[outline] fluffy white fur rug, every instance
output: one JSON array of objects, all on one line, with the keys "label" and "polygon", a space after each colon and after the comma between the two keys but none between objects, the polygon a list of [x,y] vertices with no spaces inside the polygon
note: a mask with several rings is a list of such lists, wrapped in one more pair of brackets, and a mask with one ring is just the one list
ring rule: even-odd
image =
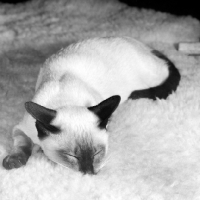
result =
[{"label": "fluffy white fur rug", "polygon": [[134,101],[130,100],[120,106],[114,116],[109,128],[111,132],[110,137],[109,158],[106,167],[96,176],[83,175],[52,163],[41,153],[31,157],[26,166],[17,170],[7,171],[0,166],[0,200],[121,200],[195,200],[200,199],[200,74],[200,56],[187,56],[175,49],[174,44],[181,42],[198,41],[200,33],[200,26],[198,21],[190,17],[178,17],[150,10],[141,10],[127,7],[114,1],[92,0],[83,1],[57,0],[36,0],[31,3],[15,6],[1,5],[0,12],[0,103],[0,157],[1,161],[10,149],[11,143],[10,133],[13,125],[19,121],[24,111],[23,105],[25,101],[29,100],[33,94],[35,82],[39,68],[46,57],[61,47],[82,38],[106,35],[127,35],[135,37],[165,52],[174,62],[179,69],[182,77],[178,90],[166,100],[153,101],[145,99]]}]

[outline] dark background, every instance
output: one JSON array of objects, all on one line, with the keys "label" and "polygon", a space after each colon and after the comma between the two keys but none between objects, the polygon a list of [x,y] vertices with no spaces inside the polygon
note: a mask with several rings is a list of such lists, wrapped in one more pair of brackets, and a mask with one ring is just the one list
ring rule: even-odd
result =
[{"label": "dark background", "polygon": [[[165,12],[181,16],[181,15],[185,16],[186,15],[190,15],[200,20],[200,6],[196,5],[198,4],[198,0],[189,0],[191,1],[183,0],[159,0],[116,0],[127,4],[127,5],[140,8],[146,8],[153,9],[157,11]],[[30,1],[30,0],[0,0],[1,3],[5,3],[16,4],[18,3]],[[98,0],[96,1],[100,1],[102,0]]]},{"label": "dark background", "polygon": [[165,12],[177,15],[190,15],[199,19],[200,19],[200,5],[199,7],[198,2],[200,3],[198,0],[189,0],[191,1],[185,0],[144,0],[120,0],[118,1],[123,2],[130,6],[132,6],[142,8],[148,8],[153,9],[159,11]]}]

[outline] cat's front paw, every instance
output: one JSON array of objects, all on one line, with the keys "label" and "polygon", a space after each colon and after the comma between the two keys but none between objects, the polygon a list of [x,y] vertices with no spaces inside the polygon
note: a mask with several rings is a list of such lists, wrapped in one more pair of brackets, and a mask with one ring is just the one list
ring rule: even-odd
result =
[{"label": "cat's front paw", "polygon": [[9,170],[14,168],[18,168],[26,164],[26,163],[28,159],[28,158],[26,154],[22,152],[18,152],[20,153],[15,153],[7,156],[3,159],[3,163],[2,164],[5,169]]}]

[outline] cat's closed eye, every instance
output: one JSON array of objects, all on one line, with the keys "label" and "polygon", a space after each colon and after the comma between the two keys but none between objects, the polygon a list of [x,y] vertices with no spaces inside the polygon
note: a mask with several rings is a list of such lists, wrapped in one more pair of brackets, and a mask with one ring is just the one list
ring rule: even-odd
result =
[{"label": "cat's closed eye", "polygon": [[59,150],[57,151],[58,155],[61,159],[62,160],[67,164],[72,166],[73,168],[76,164],[77,165],[79,157],[78,157],[70,152],[63,150]]},{"label": "cat's closed eye", "polygon": [[97,151],[96,152],[93,156],[94,160],[94,165],[98,164],[102,161],[105,156],[105,150],[103,149],[101,149]]},{"label": "cat's closed eye", "polygon": [[103,149],[96,151],[93,156],[94,157],[103,151]]},{"label": "cat's closed eye", "polygon": [[64,153],[64,155],[75,158],[78,160],[81,158],[77,156],[69,153]]}]

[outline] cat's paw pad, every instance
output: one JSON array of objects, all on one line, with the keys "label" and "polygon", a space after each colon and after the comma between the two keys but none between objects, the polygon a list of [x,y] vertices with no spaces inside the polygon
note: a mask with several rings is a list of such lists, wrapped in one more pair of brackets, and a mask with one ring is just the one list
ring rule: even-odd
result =
[{"label": "cat's paw pad", "polygon": [[16,153],[9,155],[4,158],[3,163],[2,163],[4,168],[8,170],[15,168],[18,168],[26,164],[26,163],[28,159],[28,158],[25,153],[21,152],[20,153]]}]

